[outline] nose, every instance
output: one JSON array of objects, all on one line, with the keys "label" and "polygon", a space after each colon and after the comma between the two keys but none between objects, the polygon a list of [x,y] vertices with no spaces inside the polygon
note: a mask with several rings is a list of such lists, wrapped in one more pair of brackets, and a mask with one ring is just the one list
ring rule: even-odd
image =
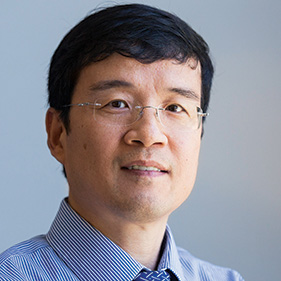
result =
[{"label": "nose", "polygon": [[144,106],[141,110],[139,119],[133,124],[127,132],[124,137],[125,143],[132,145],[137,145],[135,146],[141,145],[145,147],[149,147],[153,145],[163,146],[167,144],[168,140],[166,134],[165,136],[164,130],[159,118],[158,113],[158,108],[151,106]]}]

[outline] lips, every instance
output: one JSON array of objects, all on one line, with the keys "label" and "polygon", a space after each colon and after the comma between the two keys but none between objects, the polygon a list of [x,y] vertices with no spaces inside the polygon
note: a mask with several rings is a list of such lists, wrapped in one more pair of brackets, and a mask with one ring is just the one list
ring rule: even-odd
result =
[{"label": "lips", "polygon": [[157,172],[168,173],[168,169],[164,166],[154,161],[148,161],[150,162],[144,161],[138,161],[122,166],[122,169],[133,170],[140,171]]},{"label": "lips", "polygon": [[150,171],[156,171],[160,172],[161,170],[155,167],[150,167],[144,166],[134,165],[127,168],[130,170],[135,170]]}]

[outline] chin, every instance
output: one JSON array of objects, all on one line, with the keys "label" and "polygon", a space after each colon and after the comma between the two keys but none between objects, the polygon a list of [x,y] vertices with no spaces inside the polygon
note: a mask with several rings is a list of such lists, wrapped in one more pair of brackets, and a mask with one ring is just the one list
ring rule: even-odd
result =
[{"label": "chin", "polygon": [[[125,200],[123,198],[122,202],[118,201],[113,204],[114,211],[119,213],[123,217],[132,222],[139,223],[147,223],[156,221],[164,218],[168,218],[168,215],[174,210],[169,210],[167,202],[160,201],[159,198],[153,198],[146,196],[139,196],[133,199],[132,198]],[[165,208],[162,207],[165,206]]]}]

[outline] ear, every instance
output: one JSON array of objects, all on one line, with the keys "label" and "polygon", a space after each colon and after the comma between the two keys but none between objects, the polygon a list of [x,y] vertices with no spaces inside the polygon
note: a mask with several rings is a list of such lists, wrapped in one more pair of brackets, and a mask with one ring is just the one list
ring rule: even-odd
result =
[{"label": "ear", "polygon": [[49,108],[46,114],[46,118],[45,121],[47,134],[48,136],[47,143],[51,153],[60,163],[64,165],[64,157],[65,139],[67,135],[65,127],[60,117],[59,116],[59,112],[53,108]]}]

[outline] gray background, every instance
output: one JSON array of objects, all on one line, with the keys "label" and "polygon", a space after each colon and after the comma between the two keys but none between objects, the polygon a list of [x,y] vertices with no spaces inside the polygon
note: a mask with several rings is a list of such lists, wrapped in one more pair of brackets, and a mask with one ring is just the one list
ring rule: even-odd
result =
[{"label": "gray background", "polygon": [[[192,1],[184,0],[150,0],[137,2],[150,4],[177,14],[184,19],[207,40],[210,46],[216,69],[210,109],[202,145],[198,177],[194,190],[187,202],[171,216],[170,225],[173,229],[178,245],[186,248],[196,256],[214,263],[236,269],[248,280],[263,281],[280,280],[281,270],[281,225],[280,221],[281,207],[281,150],[280,145],[281,129],[280,96],[281,84],[280,70],[281,60],[281,0]],[[0,17],[0,70],[1,93],[0,110],[0,146],[1,152],[0,173],[1,185],[0,208],[0,252],[16,243],[47,231],[62,199],[67,193],[67,185],[62,175],[60,165],[51,157],[46,145],[46,134],[44,128],[44,116],[46,109],[46,79],[50,57],[65,33],[91,10],[98,6],[105,6],[114,3],[101,1],[50,0],[46,1],[31,0],[19,1],[14,0],[8,1],[1,0]]]}]

